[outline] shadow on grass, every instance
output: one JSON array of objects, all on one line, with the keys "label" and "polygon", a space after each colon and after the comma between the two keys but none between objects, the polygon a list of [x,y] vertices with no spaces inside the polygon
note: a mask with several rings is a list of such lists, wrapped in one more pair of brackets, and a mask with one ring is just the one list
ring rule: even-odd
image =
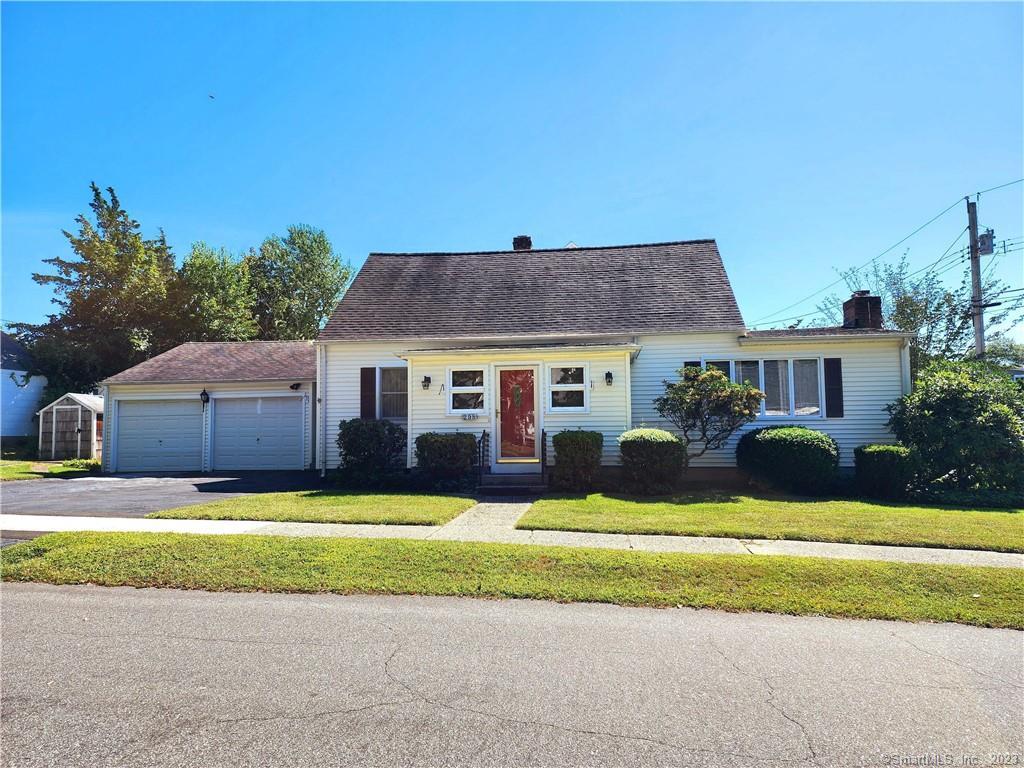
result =
[{"label": "shadow on grass", "polygon": [[[741,504],[754,501],[801,505],[818,503],[841,502],[857,504],[868,504],[874,507],[896,509],[930,509],[952,511],[972,511],[1011,514],[1021,514],[1024,510],[1012,508],[986,507],[961,503],[937,503],[922,501],[897,501],[855,497],[848,495],[804,496],[752,489],[741,494],[734,491],[717,490],[685,491],[672,494],[647,496],[606,492],[599,494],[606,498],[633,503],[638,505],[659,504],[695,505],[700,504]],[[543,496],[544,500],[569,501],[585,501],[589,494],[581,493],[554,493]]]}]

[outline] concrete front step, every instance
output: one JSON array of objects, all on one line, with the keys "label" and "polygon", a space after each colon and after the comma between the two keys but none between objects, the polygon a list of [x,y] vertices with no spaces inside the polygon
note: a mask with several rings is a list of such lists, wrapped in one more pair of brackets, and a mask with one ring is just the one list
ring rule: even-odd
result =
[{"label": "concrete front step", "polygon": [[542,475],[530,473],[531,474],[487,474],[482,476],[479,485],[480,493],[499,496],[510,495],[538,495],[547,492],[547,485]]}]

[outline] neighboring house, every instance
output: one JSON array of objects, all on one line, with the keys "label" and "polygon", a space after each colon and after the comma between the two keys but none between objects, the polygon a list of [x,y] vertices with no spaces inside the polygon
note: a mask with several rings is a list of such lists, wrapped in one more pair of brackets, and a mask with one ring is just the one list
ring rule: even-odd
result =
[{"label": "neighboring house", "polygon": [[[336,443],[339,421],[361,417],[393,420],[409,432],[407,465],[415,465],[414,439],[425,432],[467,432],[484,439],[486,468],[493,473],[538,473],[542,443],[561,430],[596,430],[604,434],[604,464],[618,464],[617,435],[634,425],[664,425],[652,403],[684,364],[719,367],[736,380],[751,381],[767,393],[760,417],[749,427],[796,422],[830,433],[840,442],[842,466],[851,466],[855,446],[892,440],[884,407],[910,389],[909,335],[881,328],[880,299],[860,291],[845,303],[843,327],[749,332],[742,318],[714,240],[590,248],[532,249],[529,238],[520,236],[511,251],[471,253],[371,254],[315,343],[293,342],[283,371],[268,342],[185,345],[107,380],[106,468],[115,470],[284,468],[296,466],[296,450],[253,448],[263,434],[254,398],[303,396],[303,428],[316,437],[302,463],[326,471],[340,464]],[[696,461],[694,472],[735,466],[735,442]],[[235,361],[222,372],[216,359],[228,351]],[[282,423],[299,424],[298,402],[292,402],[293,415]],[[213,407],[201,407],[199,395],[205,388]]]},{"label": "neighboring house", "polygon": [[2,377],[2,401],[0,407],[0,437],[20,437],[36,435],[37,427],[34,419],[47,381],[44,376],[29,376],[27,372],[31,367],[31,356],[23,345],[10,335],[0,332],[0,377]]},{"label": "neighboring house", "polygon": [[[603,463],[618,464],[617,435],[635,425],[665,426],[652,403],[684,364],[719,367],[735,380],[751,381],[767,393],[760,416],[750,427],[784,423],[803,424],[832,434],[840,445],[842,466],[852,466],[854,448],[865,443],[892,441],[884,408],[910,389],[909,335],[882,329],[879,298],[860,291],[845,303],[843,327],[785,330],[747,331],[714,240],[606,247],[533,250],[528,237],[518,237],[511,252],[371,254],[317,340],[319,410],[318,468],[331,469],[340,463],[335,438],[339,421],[356,417],[393,419],[409,432],[408,466],[415,464],[414,439],[427,431],[487,433],[487,468],[496,473],[538,472],[542,437],[570,429],[596,430],[604,435]],[[694,462],[695,469],[735,466],[735,442]]]},{"label": "neighboring house", "polygon": [[1014,381],[1024,382],[1024,369],[1018,369],[1009,369],[1008,372],[1011,377]]},{"label": "neighboring house", "polygon": [[186,472],[249,469],[304,469],[313,466],[313,428],[315,357],[312,341],[286,342],[228,342],[186,343],[103,381],[107,427],[104,434],[103,465],[106,471],[129,472],[171,471]]}]

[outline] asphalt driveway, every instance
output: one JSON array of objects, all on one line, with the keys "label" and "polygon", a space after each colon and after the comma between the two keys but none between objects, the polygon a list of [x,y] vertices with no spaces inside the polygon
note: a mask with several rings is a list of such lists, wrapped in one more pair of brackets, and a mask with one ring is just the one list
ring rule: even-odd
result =
[{"label": "asphalt driveway", "polygon": [[432,766],[786,766],[925,765],[923,755],[955,755],[962,765],[993,765],[994,756],[1022,753],[1022,633],[944,624],[919,624],[520,601],[480,601],[444,598],[212,593],[4,583],[2,620],[3,764],[27,768],[117,766]]},{"label": "asphalt driveway", "polygon": [[318,488],[322,482],[316,472],[289,472],[283,471],[181,476],[111,475],[65,479],[47,479],[7,482],[0,485],[0,508],[4,514],[122,517],[141,517],[152,512],[176,507],[210,502],[250,494]]}]

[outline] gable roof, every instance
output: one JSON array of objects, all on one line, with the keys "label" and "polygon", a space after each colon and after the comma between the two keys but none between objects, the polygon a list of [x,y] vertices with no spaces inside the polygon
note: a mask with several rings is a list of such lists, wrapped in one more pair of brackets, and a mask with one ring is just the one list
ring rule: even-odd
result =
[{"label": "gable roof", "polygon": [[95,394],[73,393],[66,393],[37,411],[37,415],[65,399],[68,398],[82,406],[94,412],[102,414],[104,411],[104,402],[103,398]]},{"label": "gable roof", "polygon": [[310,341],[255,341],[251,342],[188,342],[106,379],[103,384],[148,383],[224,382],[285,380],[296,381],[313,380],[316,376],[315,351]]},{"label": "gable roof", "polygon": [[577,336],[724,330],[744,330],[744,324],[714,239],[620,246],[458,253],[372,253],[320,334],[317,340],[476,339],[519,337]]},{"label": "gable roof", "polygon": [[32,360],[30,353],[16,338],[4,332],[0,332],[0,368],[7,370],[25,371],[29,370]]}]

